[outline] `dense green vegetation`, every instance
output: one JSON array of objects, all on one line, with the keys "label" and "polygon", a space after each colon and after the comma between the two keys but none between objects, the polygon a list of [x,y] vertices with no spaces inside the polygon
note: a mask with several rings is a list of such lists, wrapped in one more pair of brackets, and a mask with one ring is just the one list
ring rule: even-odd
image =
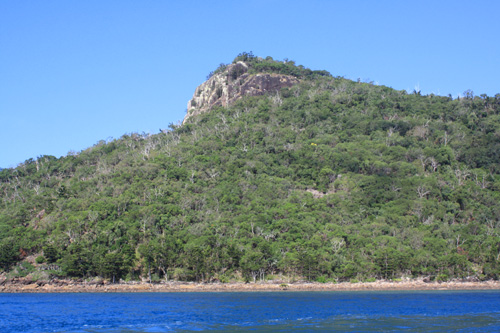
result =
[{"label": "dense green vegetation", "polygon": [[192,118],[182,126],[173,125],[158,135],[130,134],[59,159],[49,156],[27,160],[16,168],[0,170],[0,270],[21,272],[27,256],[36,256],[40,265],[56,265],[62,269],[51,273],[75,277],[140,278],[216,281],[265,279],[280,274],[293,278],[319,281],[428,276],[440,280],[469,277],[498,280],[500,270],[500,97],[476,96],[469,91],[461,99],[401,91],[386,87],[334,77],[323,71],[311,71],[290,61],[282,62],[242,54],[234,60],[247,61],[252,71],[268,71],[294,75],[302,79],[300,84],[276,94],[241,99],[229,108],[219,108]]},{"label": "dense green vegetation", "polygon": [[[271,57],[269,56],[264,59],[256,56],[251,52],[242,52],[233,60],[233,64],[241,61],[246,63],[249,67],[248,74],[265,73],[274,73],[294,76],[303,79],[313,79],[317,77],[323,77],[321,76],[331,77],[331,75],[328,71],[322,70],[312,70],[301,65],[296,66],[294,61],[287,59],[283,61],[276,61]],[[227,68],[227,64],[221,63],[215,71],[209,73],[207,79],[218,73],[223,73]],[[243,73],[236,70],[233,70],[230,74],[234,80]]]}]

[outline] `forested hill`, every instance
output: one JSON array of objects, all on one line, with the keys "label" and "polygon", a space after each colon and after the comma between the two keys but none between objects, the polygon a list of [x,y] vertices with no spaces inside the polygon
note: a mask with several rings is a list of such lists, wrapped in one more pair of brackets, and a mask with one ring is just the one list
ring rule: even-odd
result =
[{"label": "forested hill", "polygon": [[[138,279],[151,275],[152,279],[220,281],[271,279],[281,275],[291,278],[321,281],[383,279],[426,276],[439,280],[457,278],[498,279],[500,272],[500,97],[476,96],[469,90],[460,99],[395,90],[387,87],[335,77],[324,71],[313,71],[289,61],[263,59],[244,53],[234,60],[247,66],[246,79],[262,74],[288,76],[293,84],[252,94],[241,94],[226,104],[212,102],[205,111],[191,116],[181,125],[173,125],[156,135],[131,133],[109,142],[102,141],[79,153],[60,158],[45,156],[27,160],[16,168],[0,170],[0,265],[7,277],[30,275],[34,279],[46,279],[54,276]],[[212,76],[229,77],[226,65],[221,65]]]}]

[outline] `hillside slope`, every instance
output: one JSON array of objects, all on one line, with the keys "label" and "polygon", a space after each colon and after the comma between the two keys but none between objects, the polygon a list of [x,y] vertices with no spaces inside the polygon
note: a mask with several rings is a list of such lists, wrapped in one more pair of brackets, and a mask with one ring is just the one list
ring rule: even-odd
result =
[{"label": "hillside slope", "polygon": [[[470,91],[461,99],[401,91],[386,87],[334,77],[324,71],[313,71],[293,63],[258,58],[244,52],[234,60],[247,66],[246,75],[284,75],[293,83],[257,94],[243,94],[225,104],[210,102],[202,112],[190,113],[181,126],[173,125],[158,135],[130,134],[109,142],[103,141],[79,153],[58,159],[47,155],[27,161],[16,168],[0,170],[0,267],[11,276],[29,274],[35,279],[51,275],[137,279],[151,275],[152,279],[220,281],[266,279],[280,274],[317,281],[427,276],[440,280],[456,277],[499,278],[500,225],[500,97],[475,96]],[[224,65],[213,74],[222,77],[228,66]]]}]

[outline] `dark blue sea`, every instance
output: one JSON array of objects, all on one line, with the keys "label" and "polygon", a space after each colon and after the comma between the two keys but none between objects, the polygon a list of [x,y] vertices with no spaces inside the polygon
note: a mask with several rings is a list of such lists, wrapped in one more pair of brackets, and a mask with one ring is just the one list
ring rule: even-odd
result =
[{"label": "dark blue sea", "polygon": [[500,291],[418,291],[414,292],[261,292],[242,293],[238,292],[216,293],[127,293],[105,294],[86,293],[46,294],[0,294],[0,332],[162,332],[213,331],[255,331],[259,332],[290,331],[393,332],[500,332]]}]

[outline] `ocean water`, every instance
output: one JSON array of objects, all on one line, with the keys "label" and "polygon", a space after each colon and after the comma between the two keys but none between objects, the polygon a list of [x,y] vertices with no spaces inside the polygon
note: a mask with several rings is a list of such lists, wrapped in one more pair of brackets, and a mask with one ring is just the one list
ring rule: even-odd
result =
[{"label": "ocean water", "polygon": [[145,332],[234,331],[281,332],[294,331],[313,332],[317,331],[364,332],[500,332],[500,291],[423,291],[399,292],[253,292],[249,293],[235,292],[211,293],[127,293],[99,294],[87,293],[41,294],[0,294],[0,332]]}]

